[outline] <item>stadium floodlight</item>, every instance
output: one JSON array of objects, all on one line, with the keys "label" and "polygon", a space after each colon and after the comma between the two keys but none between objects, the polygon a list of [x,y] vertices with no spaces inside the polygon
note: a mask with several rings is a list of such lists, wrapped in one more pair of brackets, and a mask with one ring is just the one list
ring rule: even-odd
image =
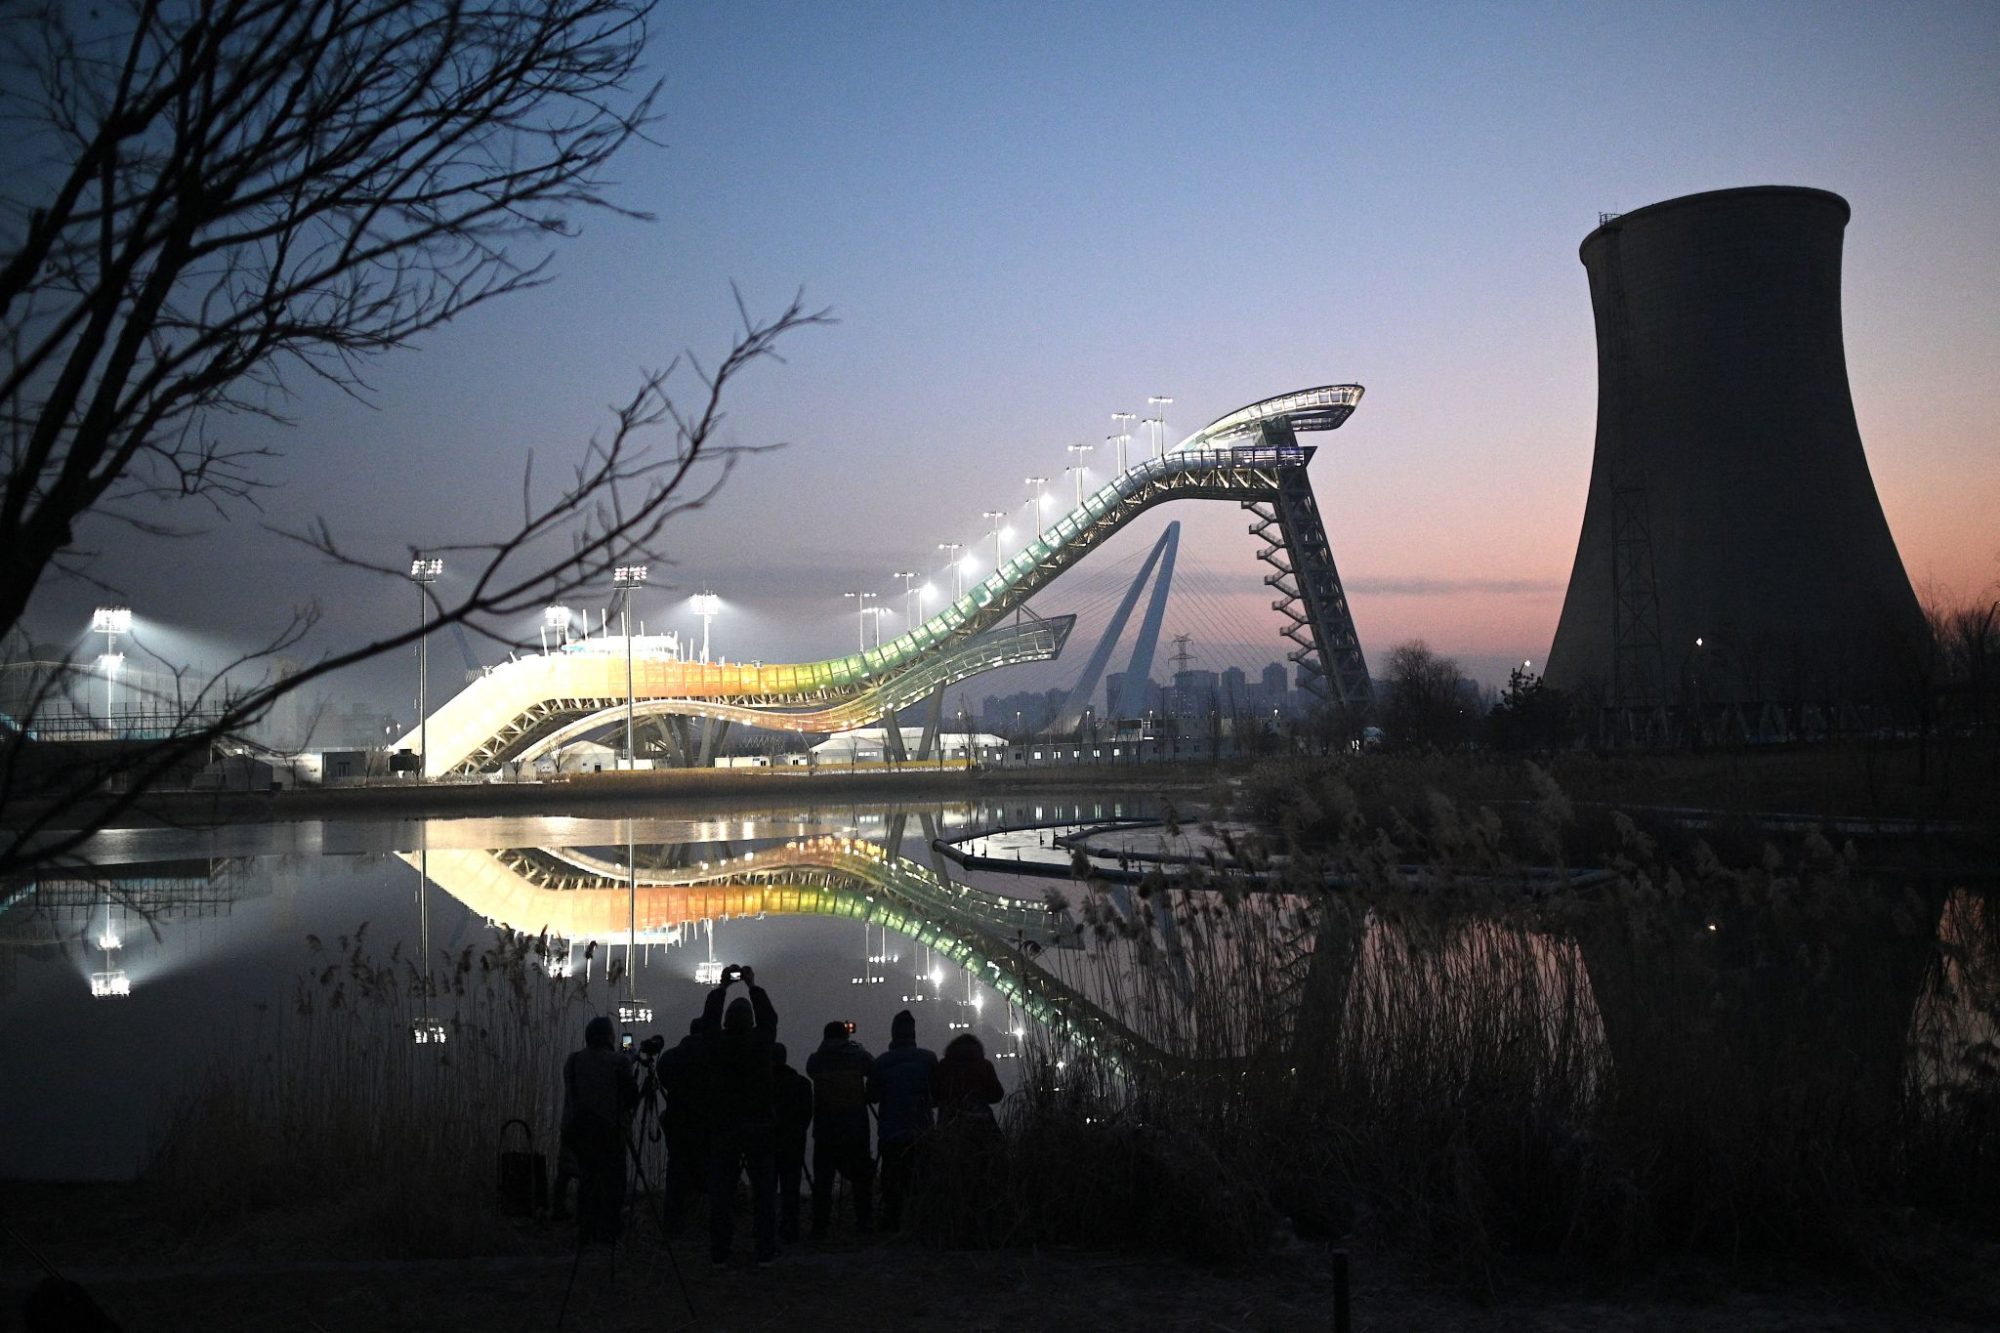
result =
[{"label": "stadium floodlight", "polygon": [[108,729],[114,727],[112,716],[115,710],[116,674],[124,659],[117,651],[116,643],[118,635],[130,633],[132,614],[128,607],[99,607],[94,610],[91,625],[92,632],[106,634],[106,651],[98,658],[98,664],[106,679],[106,724]]},{"label": "stadium floodlight", "polygon": [[1082,502],[1082,479],[1085,469],[1085,457],[1095,447],[1085,443],[1078,443],[1067,446],[1068,451],[1076,457],[1076,463],[1070,470],[1074,475],[1076,490],[1076,504],[1080,509]]},{"label": "stadium floodlight", "polygon": [[553,629],[558,633],[558,647],[566,646],[569,628],[572,622],[572,612],[569,607],[557,604],[546,607],[540,629],[542,645],[545,654],[548,650],[548,632]]},{"label": "stadium floodlight", "polygon": [[621,631],[624,641],[626,662],[627,698],[625,737],[625,760],[628,771],[636,767],[635,734],[635,696],[633,672],[633,648],[630,624],[630,604],[633,591],[648,580],[648,567],[644,565],[615,567],[613,576],[614,594],[620,601]]},{"label": "stadium floodlight", "polygon": [[1136,414],[1128,412],[1117,412],[1110,414],[1114,424],[1115,434],[1106,438],[1117,442],[1119,471],[1121,475],[1126,469],[1127,447],[1131,438],[1130,424],[1138,419]]},{"label": "stadium floodlight", "polygon": [[962,581],[963,571],[958,558],[958,553],[963,547],[963,543],[947,542],[938,544],[938,549],[947,553],[954,577],[953,603],[962,597]]},{"label": "stadium floodlight", "polygon": [[867,647],[866,628],[869,611],[868,603],[876,597],[876,593],[854,590],[849,590],[842,593],[843,599],[854,599],[857,606],[857,633],[858,651],[865,652]]},{"label": "stadium floodlight", "polygon": [[902,580],[905,585],[905,611],[907,627],[914,629],[916,623],[915,606],[916,588],[915,581],[922,576],[915,571],[896,571],[892,576]]},{"label": "stadium floodlight", "polygon": [[691,598],[693,610],[702,619],[703,633],[700,660],[705,665],[709,660],[710,623],[721,609],[721,599],[711,591],[705,590]]},{"label": "stadium floodlight", "polygon": [[721,984],[726,964],[713,958],[696,962],[695,979],[698,984],[713,986]]},{"label": "stadium floodlight", "polygon": [[415,1045],[442,1045],[448,1041],[448,1033],[443,1021],[434,1017],[426,1016],[412,1021],[412,1037]]},{"label": "stadium floodlight", "polygon": [[633,997],[620,1001],[617,1006],[617,1015],[620,1023],[626,1025],[645,1024],[653,1022],[653,1010],[649,1001]]},{"label": "stadium floodlight", "polygon": [[991,521],[992,533],[995,543],[995,573],[998,574],[1004,562],[1003,540],[1010,531],[1005,523],[1006,515],[1005,511],[983,511],[982,516]]},{"label": "stadium floodlight", "polygon": [[1027,485],[1034,488],[1034,498],[1030,501],[1035,511],[1037,542],[1043,538],[1043,513],[1046,502],[1046,486],[1049,478],[1045,476],[1031,476],[1024,479]]},{"label": "stadium floodlight", "polygon": [[1152,396],[1147,399],[1149,408],[1155,409],[1155,415],[1148,419],[1148,424],[1154,428],[1154,437],[1153,450],[1155,460],[1161,456],[1165,448],[1167,417],[1166,408],[1173,404],[1173,398],[1165,396]]},{"label": "stadium floodlight", "polygon": [[106,971],[92,973],[90,979],[91,995],[96,998],[125,997],[131,994],[131,982],[125,971],[120,968]]},{"label": "stadium floodlight", "polygon": [[419,555],[412,560],[409,577],[418,588],[420,616],[420,634],[418,642],[419,677],[419,764],[417,770],[417,780],[421,783],[428,778],[429,760],[427,741],[428,709],[427,691],[428,681],[428,611],[431,599],[430,588],[442,574],[442,558],[426,558]]}]

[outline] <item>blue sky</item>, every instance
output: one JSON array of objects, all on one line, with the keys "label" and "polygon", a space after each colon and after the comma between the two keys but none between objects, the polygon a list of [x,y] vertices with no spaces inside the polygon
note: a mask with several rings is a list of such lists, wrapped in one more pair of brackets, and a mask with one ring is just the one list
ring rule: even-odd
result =
[{"label": "blue sky", "polygon": [[[713,586],[731,605],[716,634],[731,657],[821,657],[852,642],[839,593],[936,560],[937,542],[978,540],[983,509],[1019,507],[1026,473],[1061,473],[1067,443],[1103,440],[1113,413],[1170,393],[1176,435],[1257,397],[1333,380],[1364,383],[1367,401],[1323,446],[1312,473],[1370,653],[1417,635],[1493,676],[1503,661],[1546,653],[1581,519],[1594,430],[1595,364],[1588,293],[1575,249],[1598,215],[1705,189],[1764,183],[1817,185],[1849,199],[1844,322],[1857,414],[1889,520],[1914,580],[1968,592],[2000,578],[2000,469],[1985,392],[2000,341],[2000,8],[1989,4],[1373,5],[670,5],[659,13],[651,68],[664,82],[658,140],[620,160],[615,199],[660,221],[595,216],[557,253],[554,285],[484,309],[377,366],[372,408],[312,393],[298,400],[263,521],[294,524],[316,514],[368,550],[477,539],[516,508],[522,460],[559,468],[648,368],[687,348],[713,355],[731,336],[733,281],[756,310],[774,311],[800,286],[841,323],[800,334],[731,396],[730,438],[790,447],[745,462],[713,506],[675,526],[666,582]],[[401,625],[408,593],[337,576],[243,518],[170,553],[105,532],[102,570],[145,616],[199,637],[248,642],[292,600],[323,599],[328,639]],[[1186,523],[1182,560],[1241,580],[1244,623],[1257,632],[1254,550],[1237,511],[1181,505],[1118,539],[1139,550],[1174,516]],[[30,617],[43,638],[69,637],[98,594],[52,586]],[[400,698],[400,662],[356,673],[346,692]],[[668,619],[679,597],[662,587],[652,615]]]}]

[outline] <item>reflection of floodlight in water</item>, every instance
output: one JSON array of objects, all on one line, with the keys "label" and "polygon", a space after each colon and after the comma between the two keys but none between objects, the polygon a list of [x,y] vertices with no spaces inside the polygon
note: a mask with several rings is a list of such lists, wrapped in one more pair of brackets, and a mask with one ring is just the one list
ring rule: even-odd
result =
[{"label": "reflection of floodlight in water", "polygon": [[442,1045],[448,1040],[448,1034],[444,1024],[441,1020],[428,1016],[412,1021],[412,1034],[414,1045]]},{"label": "reflection of floodlight in water", "polygon": [[108,923],[104,931],[100,933],[97,939],[98,947],[107,951],[116,950],[122,948],[122,938],[117,931],[115,925]]},{"label": "reflection of floodlight in water", "polygon": [[122,997],[131,995],[131,983],[126,973],[121,968],[112,970],[92,973],[90,979],[91,993],[93,997]]},{"label": "reflection of floodlight in water", "polygon": [[653,1011],[649,1001],[634,998],[620,1001],[617,1007],[617,1015],[620,1022],[627,1025],[649,1023],[653,1021]]},{"label": "reflection of floodlight in water", "polygon": [[930,973],[929,978],[934,987],[941,987],[944,975],[942,968],[934,967]]}]

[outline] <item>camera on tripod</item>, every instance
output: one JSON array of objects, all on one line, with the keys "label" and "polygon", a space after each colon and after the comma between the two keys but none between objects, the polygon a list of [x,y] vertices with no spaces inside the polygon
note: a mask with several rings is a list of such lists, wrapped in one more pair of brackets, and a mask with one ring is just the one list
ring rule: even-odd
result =
[{"label": "camera on tripod", "polygon": [[632,1033],[624,1033],[621,1043],[621,1050],[629,1058],[644,1066],[650,1067],[664,1049],[666,1042],[666,1036],[660,1034],[656,1034],[639,1043],[635,1051]]}]

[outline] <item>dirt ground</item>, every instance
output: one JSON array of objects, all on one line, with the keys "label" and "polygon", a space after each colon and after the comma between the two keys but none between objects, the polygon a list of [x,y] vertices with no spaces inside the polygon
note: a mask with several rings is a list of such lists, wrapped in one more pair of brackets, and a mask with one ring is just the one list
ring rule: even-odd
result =
[{"label": "dirt ground", "polygon": [[[612,1250],[565,1251],[558,1229],[540,1225],[522,1234],[524,1253],[504,1258],[403,1261],[373,1257],[320,1258],[280,1221],[221,1237],[160,1235],[115,1189],[10,1187],[0,1197],[3,1215],[44,1257],[84,1286],[127,1331],[358,1333],[370,1330],[549,1330],[867,1333],[943,1329],[959,1333],[1038,1333],[1042,1330],[1328,1330],[1334,1327],[1336,1249],[1295,1240],[1243,1269],[1216,1271],[1164,1258],[1077,1251],[943,1252],[906,1237],[858,1239],[838,1228],[828,1245],[796,1245],[772,1266],[713,1269],[701,1240],[683,1239],[667,1250],[649,1225]],[[1441,1333],[1445,1330],[1774,1333],[1808,1330],[1981,1330],[2000,1324],[2000,1304],[1991,1288],[1895,1293],[1874,1282],[1842,1287],[1817,1278],[1748,1281],[1698,1267],[1616,1283],[1513,1274],[1483,1300],[1394,1256],[1348,1248],[1353,1330]],[[0,1265],[1,1328],[17,1327],[22,1298],[41,1273],[11,1239]]]}]

